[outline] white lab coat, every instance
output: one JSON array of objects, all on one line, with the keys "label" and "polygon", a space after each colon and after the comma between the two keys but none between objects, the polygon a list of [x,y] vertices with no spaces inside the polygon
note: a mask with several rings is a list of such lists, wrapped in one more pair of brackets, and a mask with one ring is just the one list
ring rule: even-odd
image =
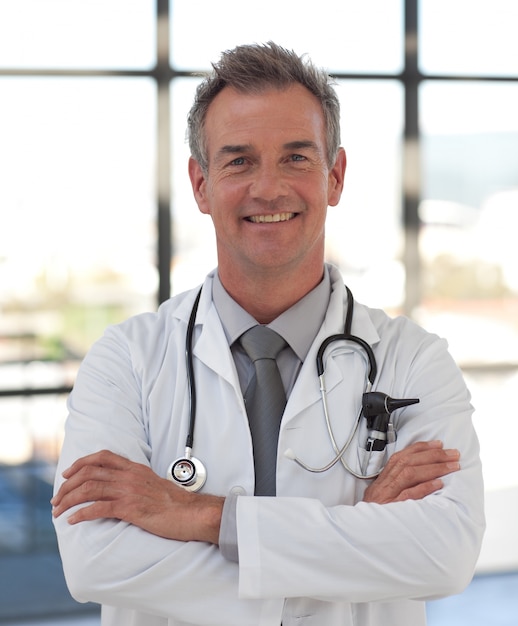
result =
[{"label": "white lab coat", "polygon": [[[425,623],[424,600],[462,591],[472,576],[484,529],[482,481],[478,442],[472,426],[469,396],[458,370],[448,354],[445,341],[427,333],[403,317],[391,321],[383,312],[356,304],[352,332],[372,345],[379,366],[375,388],[394,397],[419,397],[420,403],[397,412],[398,438],[389,453],[420,440],[438,439],[461,450],[462,470],[445,478],[444,489],[422,500],[381,505],[361,503],[365,482],[351,477],[340,464],[322,474],[310,474],[283,454],[289,448],[310,466],[324,466],[334,455],[325,425],[315,364],[316,352],[323,338],[343,330],[345,291],[338,271],[332,268],[333,293],[327,315],[290,396],[280,428],[276,498],[255,497],[251,438],[235,366],[211,296],[212,275],[206,279],[198,312],[193,345],[198,404],[193,453],[205,463],[208,473],[204,492],[224,495],[237,488],[246,495],[238,498],[237,514],[239,565],[225,560],[217,547],[199,542],[179,542],[160,538],[121,521],[101,520],[69,526],[64,515],[55,521],[66,578],[71,591],[78,600],[103,603],[103,626],[280,626],[351,626],[419,626]],[[197,289],[167,301],[156,314],[143,314],[109,330],[85,358],[69,401],[70,413],[56,482],[59,487],[61,471],[79,457],[105,448],[151,466],[162,477],[173,460],[184,454],[189,412],[184,350],[186,327]],[[366,363],[361,351],[343,343],[335,344],[326,360],[326,382],[330,415],[339,446],[347,439],[359,410],[365,381]],[[362,451],[356,439],[346,458],[357,469]],[[368,472],[383,462],[382,453],[375,453]]]}]

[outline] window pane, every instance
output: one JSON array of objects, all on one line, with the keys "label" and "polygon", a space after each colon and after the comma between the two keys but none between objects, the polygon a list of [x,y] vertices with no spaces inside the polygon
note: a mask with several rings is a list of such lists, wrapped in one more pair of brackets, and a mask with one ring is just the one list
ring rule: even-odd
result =
[{"label": "window pane", "polygon": [[0,68],[138,68],[145,69],[154,65],[156,57],[155,0],[45,0],[26,0],[22,2],[10,0],[0,0]]},{"label": "window pane", "polygon": [[[157,280],[155,265],[155,206],[154,179],[156,99],[154,82],[146,79],[9,79],[0,79],[0,98],[3,114],[0,118],[0,170],[3,176],[0,192],[0,284],[2,359],[5,367],[0,375],[2,388],[65,385],[71,378],[67,362],[81,356],[107,325],[145,308],[155,307]],[[57,361],[64,361],[58,369],[52,364]]]},{"label": "window pane", "polygon": [[518,468],[513,456],[502,451],[502,434],[514,431],[517,411],[509,407],[509,400],[518,381],[518,255],[515,241],[518,230],[518,83],[424,82],[420,91],[420,121],[422,136],[423,183],[420,216],[423,223],[420,240],[423,275],[423,296],[418,319],[427,329],[447,338],[452,355],[463,368],[475,409],[474,422],[480,442],[487,501],[488,529],[478,566],[494,570],[517,566],[516,559],[508,550],[505,554],[494,544],[512,546],[515,539],[515,529],[512,523],[494,524],[504,509],[497,509],[495,495],[504,489],[515,490],[518,485]]},{"label": "window pane", "polygon": [[307,52],[317,65],[325,67],[330,71],[392,73],[401,71],[403,60],[402,11],[402,0],[364,0],[360,2],[338,2],[334,0],[263,0],[259,3],[246,5],[235,0],[225,0],[218,2],[211,0],[190,0],[183,2],[172,2],[172,36],[171,64],[178,69],[190,69],[209,68],[211,62],[216,60],[222,51],[240,44],[272,40],[301,54]]},{"label": "window pane", "polygon": [[464,364],[495,362],[518,363],[518,256],[515,236],[518,231],[518,117],[518,84],[462,83],[424,83],[421,90],[421,120],[423,136],[423,200],[420,210],[424,226],[421,239],[421,247],[425,272],[423,313],[427,318],[427,325],[450,339],[452,350],[458,361]]},{"label": "window pane", "polygon": [[[13,465],[35,460],[53,464],[57,460],[61,447],[64,429],[64,424],[67,413],[66,406],[66,395],[51,394],[42,396],[0,398],[0,467],[4,464]],[[44,380],[48,383],[53,375],[52,368],[61,379],[62,369],[61,364],[44,362],[34,363],[12,364],[13,373],[32,384]],[[9,368],[3,364],[0,368],[2,375]]]},{"label": "window pane", "polygon": [[[509,398],[513,397],[518,387],[518,368],[503,369],[493,371],[480,369],[479,371],[472,370],[465,373],[465,378],[473,397],[473,404],[476,410],[474,416],[474,423],[480,442],[485,485],[486,491],[510,488],[518,488],[518,467],[515,456],[511,454],[502,454],[502,441],[507,436],[502,433],[513,433],[516,427],[516,411],[509,408]],[[509,524],[509,531],[513,538],[509,541],[516,541],[516,533],[514,525]],[[518,551],[509,556],[514,560],[514,566],[518,568]],[[487,344],[491,340],[490,336],[483,343]]]},{"label": "window pane", "polygon": [[518,39],[516,32],[518,21],[518,2],[514,0],[420,0],[419,7],[420,26],[419,37],[421,70],[425,73],[453,75],[518,75]]},{"label": "window pane", "polygon": [[327,257],[338,264],[357,299],[371,305],[390,309],[400,307],[404,299],[404,272],[401,262],[403,235],[401,220],[401,164],[403,113],[403,92],[400,84],[394,81],[341,81],[338,86],[341,108],[342,143],[347,153],[347,166],[344,191],[339,205],[328,209],[327,230]]},{"label": "window pane", "polygon": [[[358,299],[380,306],[397,307],[402,303],[404,278],[400,260],[402,239],[400,219],[401,211],[400,175],[402,118],[402,89],[396,81],[341,81],[337,86],[342,108],[342,142],[348,154],[348,168],[343,196],[339,206],[330,208],[328,212],[327,243],[327,258],[339,266]],[[203,279],[204,275],[216,265],[216,259],[212,221],[198,211],[187,174],[188,147],[185,141],[187,113],[191,105],[197,81],[193,79],[177,79],[172,85],[173,173],[173,215],[176,252],[172,282],[175,293],[193,286]]]},{"label": "window pane", "polygon": [[193,101],[198,80],[179,78],[172,82],[171,91],[172,113],[171,117],[172,139],[172,212],[174,243],[174,256],[171,282],[173,294],[193,287],[204,279],[205,275],[217,265],[214,231],[210,217],[199,212],[193,194],[189,179],[187,165],[190,152],[186,139],[187,115]]}]

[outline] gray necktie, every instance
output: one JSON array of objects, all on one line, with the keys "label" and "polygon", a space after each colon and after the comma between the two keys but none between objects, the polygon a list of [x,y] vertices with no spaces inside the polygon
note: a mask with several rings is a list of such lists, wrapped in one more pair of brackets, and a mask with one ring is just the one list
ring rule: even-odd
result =
[{"label": "gray necktie", "polygon": [[245,332],[240,339],[241,344],[254,364],[255,368],[255,373],[244,395],[253,443],[255,471],[255,495],[275,496],[276,492],[276,470],[278,437],[281,419],[286,403],[284,388],[276,361],[276,356],[286,344],[283,338],[267,327],[258,325]]}]

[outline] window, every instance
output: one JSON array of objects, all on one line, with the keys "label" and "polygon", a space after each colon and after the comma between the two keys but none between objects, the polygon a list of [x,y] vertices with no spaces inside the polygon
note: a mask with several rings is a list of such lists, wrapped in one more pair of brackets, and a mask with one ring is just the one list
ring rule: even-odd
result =
[{"label": "window", "polygon": [[[414,316],[428,329],[448,338],[452,354],[463,369],[476,406],[475,421],[480,440],[487,491],[517,488],[518,474],[514,463],[501,453],[501,433],[512,427],[513,416],[508,406],[508,391],[518,383],[518,258],[514,241],[518,216],[518,125],[515,114],[518,104],[517,41],[510,31],[518,16],[518,7],[514,1],[477,2],[421,0],[420,4],[419,67],[422,72],[418,97],[422,184],[419,209],[420,221],[421,300]],[[491,568],[492,557],[483,550],[479,566]],[[500,559],[505,564],[508,558],[502,543]],[[507,534],[501,532],[500,539],[503,543]]]}]

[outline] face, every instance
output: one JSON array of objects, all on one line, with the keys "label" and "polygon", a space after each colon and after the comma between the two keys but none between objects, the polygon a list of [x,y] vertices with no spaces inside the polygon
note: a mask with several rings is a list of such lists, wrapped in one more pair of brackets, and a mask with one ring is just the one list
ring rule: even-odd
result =
[{"label": "face", "polygon": [[201,211],[211,216],[215,227],[220,275],[237,270],[245,276],[255,276],[257,272],[272,272],[281,275],[284,270],[308,271],[315,267],[321,274],[324,255],[324,227],[327,207],[338,203],[342,190],[346,156],[341,148],[335,164],[330,168],[326,158],[326,139],[323,113],[319,101],[304,86],[296,84],[285,90],[269,90],[259,94],[242,94],[228,87],[221,91],[210,105],[206,117],[205,132],[208,160],[208,173],[204,176],[197,162],[190,159],[189,170],[196,200]]}]

